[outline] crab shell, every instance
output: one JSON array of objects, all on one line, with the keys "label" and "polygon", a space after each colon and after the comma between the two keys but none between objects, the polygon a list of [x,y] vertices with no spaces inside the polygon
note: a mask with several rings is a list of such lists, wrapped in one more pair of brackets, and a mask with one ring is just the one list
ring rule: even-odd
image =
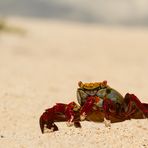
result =
[{"label": "crab shell", "polygon": [[79,87],[77,90],[77,99],[79,103],[81,106],[85,103],[88,96],[95,96],[97,97],[97,101],[96,104],[98,107],[102,107],[103,101],[106,98],[110,99],[116,103],[118,104],[122,104],[124,98],[123,97],[119,92],[107,85],[107,81],[91,83],[82,83],[81,81],[78,83]]}]

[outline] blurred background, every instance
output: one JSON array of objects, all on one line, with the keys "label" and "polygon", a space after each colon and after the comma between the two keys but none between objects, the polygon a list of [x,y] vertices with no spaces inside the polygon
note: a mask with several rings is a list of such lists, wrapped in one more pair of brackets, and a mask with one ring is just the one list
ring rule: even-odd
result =
[{"label": "blurred background", "polygon": [[13,15],[16,16],[35,17],[40,18],[55,19],[62,20],[75,21],[89,23],[114,24],[127,25],[148,25],[148,11],[147,9],[148,5],[148,1],[146,0],[92,0],[94,1],[86,0],[33,0],[4,0],[6,1],[1,0],[0,3],[0,12],[1,16],[9,16]]},{"label": "blurred background", "polygon": [[[139,90],[137,92],[144,96],[144,90],[148,84],[147,76],[148,72],[147,68],[148,60],[147,56],[148,52],[148,46],[147,42],[148,36],[148,12],[147,8],[148,4],[148,0],[95,0],[91,1],[87,0],[8,0],[0,0],[0,54],[2,67],[6,70],[0,69],[7,72],[1,78],[3,82],[4,76],[10,84],[21,89],[20,85],[16,85],[16,81],[13,77],[12,83],[10,80],[13,73],[15,78],[17,74],[20,78],[18,82],[22,84],[22,91],[24,91],[24,84],[22,83],[23,77],[26,84],[26,82],[33,89],[39,89],[32,87],[34,83],[41,87],[47,85],[47,92],[55,85],[55,91],[57,86],[63,91],[69,93],[65,89],[76,90],[78,80],[91,81],[101,81],[105,79],[109,80],[116,87],[123,92],[134,91],[136,86]],[[75,97],[75,91],[73,91],[72,97]],[[8,64],[9,66],[2,65],[2,63]],[[65,97],[69,95],[65,93]],[[33,80],[27,81],[32,78]],[[130,87],[126,89],[128,85]],[[37,68],[34,70],[30,69]]]}]

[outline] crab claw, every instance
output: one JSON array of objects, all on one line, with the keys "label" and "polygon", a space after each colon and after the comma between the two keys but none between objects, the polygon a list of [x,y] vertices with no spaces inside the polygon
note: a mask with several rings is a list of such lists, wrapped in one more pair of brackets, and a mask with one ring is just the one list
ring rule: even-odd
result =
[{"label": "crab claw", "polygon": [[44,131],[45,127],[50,130],[53,131],[57,131],[58,129],[58,128],[54,122],[61,121],[66,121],[65,114],[65,109],[67,105],[68,104],[58,103],[56,105],[51,108],[45,110],[45,111],[41,116],[39,121],[40,125],[41,132],[44,133]]},{"label": "crab claw", "polygon": [[79,105],[78,105],[74,102],[72,102],[68,104],[58,103],[54,106],[52,108],[46,109],[44,113],[41,116],[39,121],[40,125],[41,132],[44,133],[44,129],[45,127],[50,130],[53,131],[57,131],[58,129],[58,128],[54,122],[58,122],[67,121],[67,125],[70,126],[74,125],[76,127],[81,127],[80,122],[79,124],[80,118],[80,109]]},{"label": "crab claw", "polygon": [[47,128],[52,131],[57,131],[58,129],[58,128],[54,123],[54,112],[53,108],[49,108],[51,109],[46,110],[41,116],[39,120],[41,132],[44,133],[44,129],[46,125],[46,129]]}]

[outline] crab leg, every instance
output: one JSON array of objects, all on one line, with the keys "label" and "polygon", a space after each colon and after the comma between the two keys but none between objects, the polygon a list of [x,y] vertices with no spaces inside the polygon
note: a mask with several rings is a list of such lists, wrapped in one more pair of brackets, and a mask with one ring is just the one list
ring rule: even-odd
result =
[{"label": "crab leg", "polygon": [[103,103],[104,117],[104,123],[106,127],[110,127],[111,125],[111,121],[109,117],[110,115],[115,116],[115,114],[110,112],[110,110],[116,111],[114,110],[116,110],[114,104],[112,100],[105,98],[104,99]]},{"label": "crab leg", "polygon": [[142,118],[146,118],[144,117],[148,118],[148,104],[144,103],[140,103],[142,102],[133,94],[129,94],[128,92],[125,96],[124,101],[123,103],[125,107],[124,108],[125,113],[124,111],[125,118],[137,118],[141,119]]},{"label": "crab leg", "polygon": [[[140,119],[147,117],[148,117],[148,104],[144,103],[140,103],[142,102],[134,95],[132,94],[128,94],[128,92],[125,96],[124,100],[120,107],[118,111],[116,109],[116,105],[112,100],[105,98],[107,99],[104,99],[103,103],[103,107],[105,115],[105,121],[106,119],[109,120],[110,118],[111,117],[115,117],[115,118],[120,120],[118,121],[123,121],[127,119],[135,118]],[[114,112],[111,112],[112,111]]]}]

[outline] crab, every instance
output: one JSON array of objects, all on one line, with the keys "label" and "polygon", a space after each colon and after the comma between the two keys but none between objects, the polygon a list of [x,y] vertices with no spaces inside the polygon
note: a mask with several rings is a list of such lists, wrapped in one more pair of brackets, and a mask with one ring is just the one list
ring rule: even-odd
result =
[{"label": "crab", "polygon": [[50,108],[45,110],[45,111],[41,116],[39,120],[41,132],[44,133],[45,128],[46,128],[52,131],[58,131],[58,128],[55,122],[61,122],[66,121],[68,126],[72,126],[73,125],[77,128],[81,127],[80,121],[85,121],[83,120],[98,122],[104,122],[106,127],[110,127],[112,123],[116,122],[120,122],[131,119],[141,119],[148,118],[148,103],[143,103],[133,94],[131,94],[127,93],[124,98],[117,90],[116,90],[111,87],[107,84],[107,81],[90,83],[82,83],[81,80],[78,84],[79,88],[77,88],[77,99],[79,104],[78,104],[74,102],[70,102],[69,104],[59,103]]}]

